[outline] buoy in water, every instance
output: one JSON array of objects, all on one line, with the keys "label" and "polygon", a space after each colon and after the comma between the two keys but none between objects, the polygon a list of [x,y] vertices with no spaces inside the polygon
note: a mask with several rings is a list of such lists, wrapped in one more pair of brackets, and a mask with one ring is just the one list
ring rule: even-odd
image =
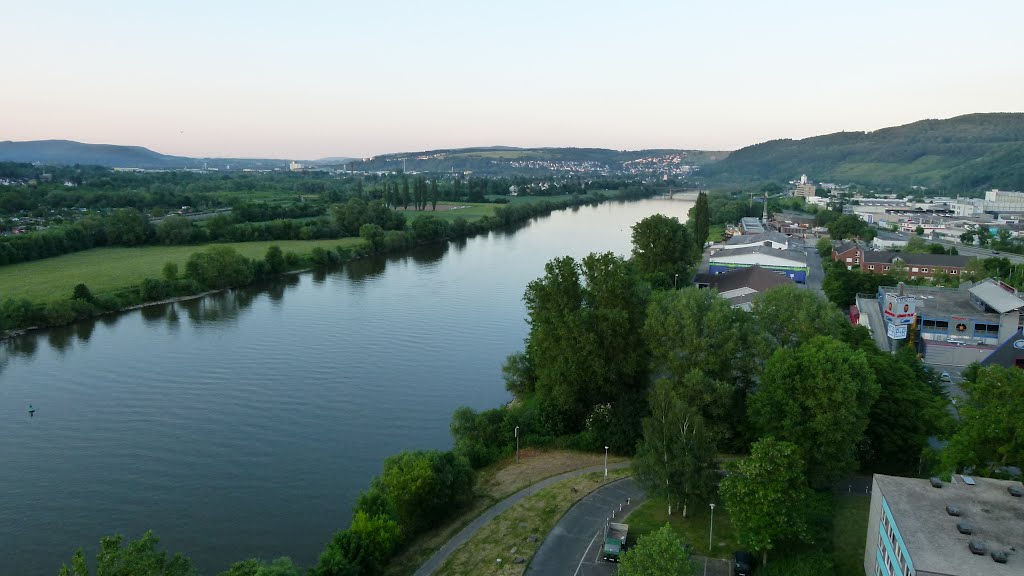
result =
[{"label": "buoy in water", "polygon": [[29,416],[33,416],[35,411],[34,407],[30,404],[29,403],[28,412],[31,415]]}]

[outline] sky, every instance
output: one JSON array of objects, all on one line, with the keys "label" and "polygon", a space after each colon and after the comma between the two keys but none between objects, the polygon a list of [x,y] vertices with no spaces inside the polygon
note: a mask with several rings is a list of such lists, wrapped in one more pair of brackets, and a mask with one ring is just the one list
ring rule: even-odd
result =
[{"label": "sky", "polygon": [[145,146],[162,153],[191,156],[314,159],[329,156],[365,157],[383,153],[486,145],[731,150],[770,139],[799,138],[840,131],[868,130],[970,112],[1024,112],[1024,1],[959,2],[902,0],[843,2],[812,1],[588,0],[302,2],[210,0],[202,2],[0,0],[3,28],[0,38],[0,140],[60,139]]}]

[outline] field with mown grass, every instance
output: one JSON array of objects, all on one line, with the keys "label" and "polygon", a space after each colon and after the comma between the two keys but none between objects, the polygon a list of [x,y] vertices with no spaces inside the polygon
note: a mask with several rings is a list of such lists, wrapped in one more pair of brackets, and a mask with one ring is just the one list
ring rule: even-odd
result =
[{"label": "field with mown grass", "polygon": [[835,572],[837,576],[862,576],[864,572],[863,566],[870,506],[870,497],[859,495],[841,495],[835,497],[833,504],[833,551],[835,566]]},{"label": "field with mown grass", "polygon": [[426,210],[405,210],[399,209],[398,211],[404,214],[409,223],[420,217],[426,215],[432,215],[450,222],[459,217],[464,218],[467,222],[478,220],[483,217],[493,215],[495,209],[500,205],[489,203],[469,203],[462,202],[458,203],[439,203],[436,210],[431,210],[429,203]]},{"label": "field with mown grass", "polygon": [[[509,204],[534,203],[545,201],[560,201],[572,199],[573,195],[567,194],[562,195],[546,196],[530,196],[526,195],[518,196],[490,195],[485,196],[490,200],[494,200],[507,199]],[[592,196],[599,193],[606,198],[617,198],[621,196],[622,192],[618,190],[590,190],[586,196]]]},{"label": "field with mown grass", "polygon": [[[98,295],[137,285],[147,277],[160,278],[163,266],[170,261],[178,262],[180,273],[184,272],[185,263],[192,254],[218,244],[190,246],[173,246],[115,247],[99,248],[46,259],[0,267],[0,300],[9,297],[25,298],[37,302],[42,302],[71,297],[74,285],[85,283],[94,294]],[[321,240],[283,240],[219,244],[229,246],[249,258],[262,259],[270,245],[279,245],[283,251],[307,254],[317,247],[332,249],[338,246],[353,247],[364,242],[358,238]]]},{"label": "field with mown grass", "polygon": [[[740,549],[733,530],[729,516],[723,505],[717,504],[714,511],[714,528],[713,535],[709,533],[711,522],[711,509],[705,504],[691,507],[687,511],[687,517],[683,518],[682,509],[674,508],[671,516],[668,515],[667,504],[663,498],[652,498],[642,504],[627,517],[626,521],[629,525],[630,545],[635,544],[637,538],[654,531],[668,523],[683,543],[691,545],[695,554],[708,555],[713,558],[730,558],[733,552]],[[709,536],[713,536],[713,545],[710,556],[708,552]]]}]

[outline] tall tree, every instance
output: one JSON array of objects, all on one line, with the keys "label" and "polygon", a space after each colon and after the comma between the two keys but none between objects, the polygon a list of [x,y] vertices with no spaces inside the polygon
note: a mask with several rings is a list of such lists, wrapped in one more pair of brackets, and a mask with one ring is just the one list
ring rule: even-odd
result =
[{"label": "tall tree", "polygon": [[719,486],[719,494],[723,500],[740,543],[749,549],[762,552],[763,564],[767,564],[767,553],[781,543],[788,541],[805,541],[810,539],[806,509],[811,495],[804,473],[804,465],[800,449],[792,443],[779,441],[767,436],[752,445],[750,457],[726,463],[728,473]]},{"label": "tall tree", "polygon": [[710,230],[710,212],[708,200],[706,192],[700,191],[692,211],[690,219],[693,228],[694,246],[698,259],[708,239]]},{"label": "tall tree", "polygon": [[767,336],[767,348],[762,350],[765,358],[778,347],[796,347],[816,336],[821,335],[839,337],[848,324],[838,308],[814,292],[795,286],[789,285],[775,287],[755,297],[751,310],[759,333]]},{"label": "tall tree", "polygon": [[219,576],[301,576],[301,572],[288,557],[280,557],[269,563],[264,562],[256,558],[234,563],[227,571],[221,572]]},{"label": "tall tree", "polygon": [[831,337],[819,336],[794,349],[779,348],[766,363],[757,391],[748,398],[748,416],[760,432],[797,445],[807,468],[807,477],[815,487],[825,487],[856,469],[856,454],[869,420],[869,412],[879,393],[879,388],[864,354]]},{"label": "tall tree", "polygon": [[641,537],[636,544],[622,555],[617,572],[620,576],[693,576],[694,569],[689,553],[670,526],[666,525]]},{"label": "tall tree", "polygon": [[610,253],[587,255],[580,263],[570,257],[556,258],[545,265],[546,276],[529,283],[524,297],[529,315],[530,330],[526,350],[537,378],[535,387],[542,414],[550,433],[561,434],[579,431],[593,406],[622,399],[624,392],[644,388],[646,384],[647,357],[641,334],[646,308],[646,294],[630,266],[620,258]]},{"label": "tall tree", "polygon": [[649,305],[643,336],[651,354],[651,373],[670,381],[684,403],[700,412],[708,424],[709,431],[717,442],[736,440],[742,424],[742,409],[737,410],[743,391],[751,385],[755,368],[750,350],[752,339],[747,312],[733,308],[713,291],[690,287],[673,292],[655,293]]},{"label": "tall tree", "polygon": [[951,468],[971,466],[987,471],[1002,466],[1024,466],[1024,372],[1016,368],[1004,368],[996,365],[967,370],[962,386],[968,397],[957,405],[960,418],[959,426],[943,454],[944,460]]},{"label": "tall tree", "polygon": [[688,505],[696,500],[706,501],[713,492],[716,477],[715,446],[705,434],[702,417],[683,403],[667,381],[659,380],[649,393],[650,416],[643,419],[643,438],[639,444],[634,462],[634,469],[638,479],[649,493],[662,495],[666,500],[668,515],[672,513],[673,503],[682,503],[683,517],[687,515]]},{"label": "tall tree", "polygon": [[643,219],[632,227],[632,261],[640,275],[654,287],[662,289],[672,288],[674,284],[678,288],[677,274],[685,284],[688,280],[687,271],[694,261],[693,240],[687,227],[675,218],[660,214],[656,214]]}]

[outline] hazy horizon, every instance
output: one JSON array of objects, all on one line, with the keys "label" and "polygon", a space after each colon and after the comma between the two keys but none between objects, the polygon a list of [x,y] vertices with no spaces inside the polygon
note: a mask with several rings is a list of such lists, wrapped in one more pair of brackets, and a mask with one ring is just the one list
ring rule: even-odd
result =
[{"label": "hazy horizon", "polygon": [[978,1],[968,7],[950,2],[869,2],[839,7],[813,2],[702,4],[650,1],[623,7],[617,3],[567,1],[556,5],[528,0],[511,5],[454,2],[310,3],[293,7],[246,2],[201,3],[190,0],[169,5],[139,5],[129,2],[20,4],[10,12],[1,45],[12,55],[5,72],[9,84],[0,93],[0,140],[63,140],[141,146],[166,154],[199,157],[323,158],[481,146],[731,150],[775,138],[801,138],[842,131],[869,131],[931,118],[948,118],[974,112],[1024,112],[1024,43],[1014,26],[1024,18],[1024,4]]}]

